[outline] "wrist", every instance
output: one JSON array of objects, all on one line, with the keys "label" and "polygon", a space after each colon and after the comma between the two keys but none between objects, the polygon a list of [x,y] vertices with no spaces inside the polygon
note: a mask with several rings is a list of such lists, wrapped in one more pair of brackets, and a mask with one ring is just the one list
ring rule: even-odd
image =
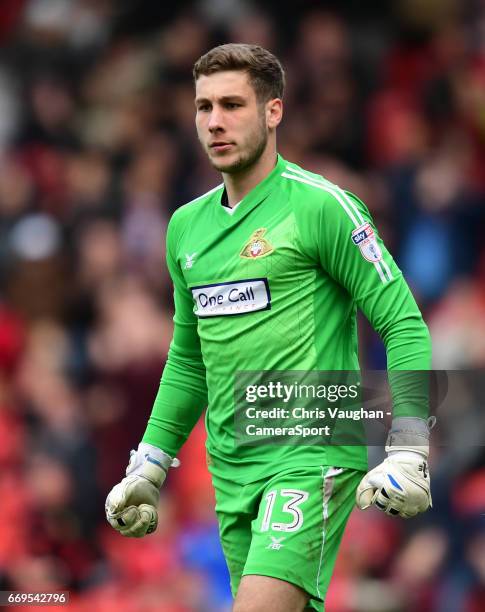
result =
[{"label": "wrist", "polygon": [[427,459],[429,454],[429,445],[430,431],[435,422],[434,416],[429,419],[424,419],[416,417],[395,417],[392,422],[391,428],[388,434],[385,449],[389,456],[394,456],[398,453],[404,458],[403,452],[409,459],[413,459],[418,455]]},{"label": "wrist", "polygon": [[153,445],[144,442],[140,442],[136,452],[142,457],[153,463],[158,465],[167,472],[170,467],[177,467],[180,463],[178,459],[174,458],[161,449]]},{"label": "wrist", "polygon": [[179,461],[173,458],[162,450],[149,444],[141,442],[136,451],[132,450],[130,454],[130,460],[126,472],[126,476],[140,476],[146,479],[159,489],[164,484],[169,467],[179,465]]}]

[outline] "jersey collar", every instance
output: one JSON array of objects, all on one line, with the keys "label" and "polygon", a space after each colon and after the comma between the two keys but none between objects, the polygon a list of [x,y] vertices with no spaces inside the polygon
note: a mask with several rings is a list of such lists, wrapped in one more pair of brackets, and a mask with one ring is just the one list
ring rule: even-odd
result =
[{"label": "jersey collar", "polygon": [[278,153],[276,163],[273,170],[239,202],[236,209],[233,214],[229,215],[223,208],[223,204],[225,196],[225,188],[220,196],[215,199],[219,215],[228,221],[238,218],[246,214],[264,200],[274,188],[278,178],[284,170],[286,166],[286,162]]}]

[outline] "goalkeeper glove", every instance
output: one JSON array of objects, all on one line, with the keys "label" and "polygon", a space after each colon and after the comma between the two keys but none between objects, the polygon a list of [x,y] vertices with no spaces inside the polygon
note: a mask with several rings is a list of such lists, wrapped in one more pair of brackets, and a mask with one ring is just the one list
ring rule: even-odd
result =
[{"label": "goalkeeper glove", "polygon": [[356,494],[356,502],[359,508],[364,509],[374,505],[386,513],[408,518],[425,511],[432,506],[428,465],[429,445],[429,433],[435,422],[434,416],[427,421],[416,417],[398,417],[393,420],[392,428],[389,433],[385,449],[389,456],[381,464],[366,474],[358,486]]},{"label": "goalkeeper glove", "polygon": [[158,448],[147,443],[140,443],[137,450],[130,451],[130,459],[126,472],[126,477],[110,491],[105,504],[106,517],[111,526],[125,536],[134,537],[142,537],[153,532],[157,528],[158,520],[157,508],[159,503],[160,489],[166,478],[168,467],[181,465],[178,459],[174,459]]}]

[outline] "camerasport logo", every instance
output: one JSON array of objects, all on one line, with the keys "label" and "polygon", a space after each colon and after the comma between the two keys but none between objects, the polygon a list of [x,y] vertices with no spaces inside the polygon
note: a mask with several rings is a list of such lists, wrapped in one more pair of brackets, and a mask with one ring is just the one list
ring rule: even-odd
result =
[{"label": "camerasport logo", "polygon": [[274,248],[264,236],[266,232],[266,228],[261,228],[254,231],[248,241],[244,246],[240,254],[240,257],[248,259],[253,259],[263,257],[271,254],[274,250]]},{"label": "camerasport logo", "polygon": [[351,238],[355,245],[359,247],[361,253],[366,260],[370,262],[379,262],[382,258],[382,253],[377,241],[375,233],[369,222],[352,231]]}]

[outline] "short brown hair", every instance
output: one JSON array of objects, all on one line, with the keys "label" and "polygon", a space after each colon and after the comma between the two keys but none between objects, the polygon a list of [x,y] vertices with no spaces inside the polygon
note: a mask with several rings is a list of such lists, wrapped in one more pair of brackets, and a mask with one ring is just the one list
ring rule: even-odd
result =
[{"label": "short brown hair", "polygon": [[239,70],[248,72],[249,80],[259,101],[265,102],[271,99],[283,97],[285,84],[285,73],[280,61],[270,52],[260,46],[251,44],[240,44],[232,43],[217,46],[198,59],[193,68],[193,74],[195,82],[202,75],[207,76],[218,72],[230,70]]}]

